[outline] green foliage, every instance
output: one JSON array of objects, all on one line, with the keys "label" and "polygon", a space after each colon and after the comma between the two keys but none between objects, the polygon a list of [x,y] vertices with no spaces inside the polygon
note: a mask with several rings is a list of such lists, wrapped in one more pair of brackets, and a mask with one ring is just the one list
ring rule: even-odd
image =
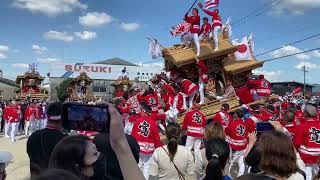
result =
[{"label": "green foliage", "polygon": [[73,79],[66,79],[60,83],[59,86],[56,87],[57,95],[58,98],[60,102],[64,102],[68,97],[68,93],[67,90],[72,80]]}]

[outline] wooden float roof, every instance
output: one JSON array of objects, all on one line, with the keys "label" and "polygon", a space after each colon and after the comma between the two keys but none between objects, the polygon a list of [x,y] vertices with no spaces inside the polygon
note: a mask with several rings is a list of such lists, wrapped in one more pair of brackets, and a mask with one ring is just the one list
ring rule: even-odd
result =
[{"label": "wooden float roof", "polygon": [[[163,53],[163,57],[166,61],[167,62],[179,68],[180,67],[186,65],[191,64],[195,62],[196,48],[182,49],[183,48],[179,45],[174,45],[173,47],[164,49],[162,53]],[[204,59],[204,60],[213,58],[228,54],[233,53],[237,50],[237,46],[232,45],[227,37],[225,37],[221,34],[219,37],[219,50],[215,51],[214,50],[215,48],[212,42],[208,42],[204,43],[201,44],[201,50],[200,59]]]},{"label": "wooden float roof", "polygon": [[225,63],[223,68],[224,68],[225,71],[232,74],[237,74],[254,69],[259,68],[263,66],[263,62],[257,61],[253,56],[251,60],[230,60]]}]

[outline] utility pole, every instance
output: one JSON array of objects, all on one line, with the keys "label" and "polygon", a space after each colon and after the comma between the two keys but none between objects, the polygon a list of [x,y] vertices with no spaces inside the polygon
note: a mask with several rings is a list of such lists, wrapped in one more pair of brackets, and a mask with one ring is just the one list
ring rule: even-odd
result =
[{"label": "utility pole", "polygon": [[306,72],[306,66],[305,65],[303,66],[304,78],[303,91],[304,100],[306,100],[306,74],[307,70]]}]

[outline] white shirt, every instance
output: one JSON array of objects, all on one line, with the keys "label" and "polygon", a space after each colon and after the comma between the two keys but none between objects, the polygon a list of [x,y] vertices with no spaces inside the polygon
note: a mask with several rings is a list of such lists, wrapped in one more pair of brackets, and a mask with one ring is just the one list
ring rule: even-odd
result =
[{"label": "white shirt", "polygon": [[[165,149],[169,154],[169,152],[166,145],[165,147],[164,145],[164,149],[161,147],[156,149],[151,160],[149,167],[149,175],[155,177],[160,180],[178,180],[179,176],[177,171],[170,159],[168,155],[164,150]],[[178,145],[177,152],[173,160],[175,164],[186,180],[194,180],[195,178],[195,168],[194,159],[192,153],[186,147]]]}]

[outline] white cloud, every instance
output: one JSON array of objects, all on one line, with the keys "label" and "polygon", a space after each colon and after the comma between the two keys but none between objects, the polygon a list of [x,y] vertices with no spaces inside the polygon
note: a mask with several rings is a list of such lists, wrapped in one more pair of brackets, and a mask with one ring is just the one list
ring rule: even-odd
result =
[{"label": "white cloud", "polygon": [[257,75],[263,74],[267,80],[271,81],[272,82],[277,81],[281,81],[281,77],[283,73],[284,72],[279,70],[275,71],[259,70],[253,70],[253,73]]},{"label": "white cloud", "polygon": [[42,46],[34,44],[33,43],[32,48],[33,52],[37,54],[42,54],[48,51],[48,49],[44,46]]},{"label": "white cloud", "polygon": [[42,64],[57,64],[65,62],[61,59],[52,57],[47,57],[49,58],[41,58],[37,59],[37,63]]},{"label": "white cloud", "polygon": [[137,23],[127,23],[123,22],[120,24],[120,28],[126,31],[134,31],[140,28],[140,25]]},{"label": "white cloud", "polygon": [[60,14],[72,12],[75,8],[82,9],[87,9],[87,5],[86,5],[82,3],[78,0],[13,0],[13,6],[14,6],[21,9],[25,9],[34,13],[41,13],[50,16],[55,16]]},{"label": "white cloud", "polygon": [[9,47],[4,45],[0,45],[0,59],[6,59],[7,57],[7,55],[10,50],[10,48]]},{"label": "white cloud", "polygon": [[27,68],[30,66],[28,64],[20,63],[15,63],[11,65],[12,67],[17,68]]},{"label": "white cloud", "polygon": [[96,32],[84,31],[82,32],[76,32],[74,33],[76,37],[78,37],[83,40],[90,40],[96,38],[97,38],[97,34]]},{"label": "white cloud", "polygon": [[320,69],[320,64],[316,64],[308,62],[301,62],[294,67],[299,70],[303,70],[303,69],[305,65],[307,71],[308,70]]},{"label": "white cloud", "polygon": [[43,34],[43,37],[47,39],[58,40],[64,41],[66,42],[70,42],[74,40],[74,38],[71,34],[70,36],[67,32],[62,32],[50,30],[50,31],[47,32]]},{"label": "white cloud", "polygon": [[[278,50],[271,52],[270,55],[271,57],[276,58],[292,54],[297,53],[299,53],[303,51],[293,46],[286,46]],[[301,54],[294,56],[297,58],[301,60],[307,60],[311,58],[311,54],[309,53],[307,54]]]},{"label": "white cloud", "polygon": [[288,13],[292,15],[302,15],[308,10],[313,9],[320,8],[320,0],[281,0],[280,4],[276,5],[270,12],[271,15],[280,15],[286,13]]},{"label": "white cloud", "polygon": [[79,17],[79,22],[82,26],[89,27],[99,27],[103,25],[111,23],[113,21],[113,17],[105,13],[93,12],[89,12],[91,13],[88,13],[84,16]]}]

